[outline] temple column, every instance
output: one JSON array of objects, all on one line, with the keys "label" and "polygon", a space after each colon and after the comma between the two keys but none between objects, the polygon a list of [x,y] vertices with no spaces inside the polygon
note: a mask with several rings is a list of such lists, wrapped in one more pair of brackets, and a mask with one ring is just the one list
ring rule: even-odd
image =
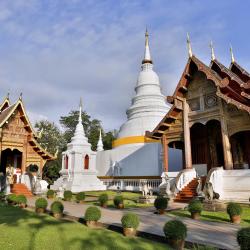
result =
[{"label": "temple column", "polygon": [[168,172],[168,144],[167,139],[165,133],[162,137],[163,154],[163,162],[164,172]]},{"label": "temple column", "polygon": [[2,128],[0,128],[0,163],[2,166],[2,145],[3,147],[2,142],[2,136],[3,138],[2,133]]},{"label": "temple column", "polygon": [[233,162],[231,150],[231,146],[228,133],[227,125],[225,120],[224,117],[222,117],[221,122],[221,126],[222,142],[223,146],[224,160],[225,169],[229,170],[232,169],[233,169]]},{"label": "temple column", "polygon": [[189,123],[189,119],[188,115],[189,111],[189,106],[185,98],[183,101],[183,123],[184,135],[184,139],[185,157],[185,164],[186,164],[185,168],[187,169],[191,169],[192,167],[192,162],[191,147],[190,132]]},{"label": "temple column", "polygon": [[228,170],[233,169],[233,160],[232,158],[231,147],[228,132],[227,125],[225,117],[223,104],[222,100],[219,100],[220,115],[221,117],[220,122],[221,120],[221,127],[222,141],[223,147],[224,161],[225,169]]},{"label": "temple column", "polygon": [[24,143],[23,147],[22,158],[22,162],[21,171],[23,175],[26,171],[26,169],[27,165],[26,167],[27,161],[27,143]]}]

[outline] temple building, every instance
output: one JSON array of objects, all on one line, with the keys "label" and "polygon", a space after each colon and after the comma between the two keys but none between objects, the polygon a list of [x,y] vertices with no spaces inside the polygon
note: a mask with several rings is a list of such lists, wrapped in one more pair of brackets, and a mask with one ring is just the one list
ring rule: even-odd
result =
[{"label": "temple building", "polygon": [[27,170],[30,165],[37,165],[41,174],[42,169],[46,162],[55,159],[56,157],[47,152],[38,142],[37,140],[39,136],[33,128],[28,118],[21,96],[15,103],[11,104],[9,98],[7,96],[0,106],[0,172],[6,175],[6,168],[9,167],[13,169],[14,179],[14,184],[25,180],[24,176]]},{"label": "temple building", "polygon": [[[68,149],[63,154],[63,158],[61,176],[51,188],[57,190],[61,187],[75,191],[98,190],[103,189],[103,183],[107,189],[112,189],[133,190],[137,191],[141,190],[141,184],[147,182],[152,189],[157,190],[161,180],[161,175],[163,171],[162,156],[162,146],[159,141],[145,136],[145,132],[154,128],[161,120],[170,108],[166,102],[166,98],[162,93],[159,78],[153,68],[153,62],[151,56],[149,46],[148,33],[146,30],[145,39],[145,49],[140,72],[138,78],[135,89],[135,95],[132,99],[132,103],[127,112],[127,120],[120,128],[118,137],[113,143],[113,148],[110,150],[103,150],[103,146],[101,132],[97,147],[97,152],[92,152],[85,136],[78,138],[86,147],[75,150],[74,142],[79,128],[77,126],[75,136],[72,139],[72,143],[68,145]],[[169,159],[176,170],[180,170],[182,166],[181,150],[173,149],[169,153]],[[89,157],[89,168],[85,169],[85,164],[83,160],[86,153]],[[80,156],[76,160],[76,153]],[[73,183],[77,184],[74,187]]]},{"label": "temple building", "polygon": [[231,47],[231,63],[228,68],[216,59],[213,47],[211,43],[211,61],[209,67],[194,55],[193,55],[190,42],[188,37],[188,43],[189,57],[183,73],[177,86],[172,96],[167,97],[168,102],[173,105],[156,127],[150,132],[146,132],[146,136],[153,139],[161,140],[163,147],[163,159],[165,172],[169,173],[169,149],[176,148],[182,150],[183,160],[183,175],[187,175],[186,181],[182,188],[194,179],[197,173],[200,175],[207,176],[207,182],[212,182],[214,190],[219,193],[222,199],[240,199],[244,200],[249,199],[250,177],[250,74],[236,62]]}]

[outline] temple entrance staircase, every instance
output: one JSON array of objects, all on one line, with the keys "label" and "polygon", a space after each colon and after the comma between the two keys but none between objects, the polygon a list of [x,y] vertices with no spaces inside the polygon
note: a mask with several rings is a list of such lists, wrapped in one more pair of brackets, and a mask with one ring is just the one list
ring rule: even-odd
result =
[{"label": "temple entrance staircase", "polygon": [[[197,195],[196,190],[196,189],[198,185],[198,178],[195,178],[187,184],[180,192],[178,192],[174,200],[176,202],[187,203],[191,200]],[[202,181],[202,187],[203,189],[206,179],[206,175],[205,177],[201,177]]]},{"label": "temple entrance staircase", "polygon": [[11,193],[18,194],[22,194],[28,197],[29,197],[33,196],[31,192],[27,187],[25,184],[20,183],[16,183],[12,185],[11,189]]}]

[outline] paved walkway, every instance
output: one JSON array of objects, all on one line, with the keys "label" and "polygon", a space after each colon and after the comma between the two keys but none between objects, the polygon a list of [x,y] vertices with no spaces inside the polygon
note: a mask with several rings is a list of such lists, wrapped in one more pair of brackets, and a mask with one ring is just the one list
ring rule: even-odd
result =
[{"label": "paved walkway", "polygon": [[[236,239],[236,233],[240,227],[240,226],[227,223],[222,223],[194,220],[187,218],[177,217],[181,220],[187,225],[188,229],[187,241],[195,243],[207,244],[221,249],[225,249],[234,250],[239,249]],[[173,218],[173,216],[169,216],[159,215],[154,214],[155,210],[154,208],[132,208],[128,209],[120,210],[109,208],[101,208],[102,212],[102,217],[100,221],[106,224],[122,226],[120,222],[123,214],[129,211],[132,211],[137,214],[140,218],[140,225],[138,229],[140,231],[162,236],[165,236],[162,229],[165,223]],[[79,204],[72,202],[63,202],[65,209],[65,214],[77,217],[83,217],[86,209],[89,205],[83,204]],[[183,207],[183,204],[173,203],[170,208],[172,209],[177,208]],[[28,198],[28,206],[34,206],[35,198]],[[53,200],[49,200],[49,205],[51,204]]]}]

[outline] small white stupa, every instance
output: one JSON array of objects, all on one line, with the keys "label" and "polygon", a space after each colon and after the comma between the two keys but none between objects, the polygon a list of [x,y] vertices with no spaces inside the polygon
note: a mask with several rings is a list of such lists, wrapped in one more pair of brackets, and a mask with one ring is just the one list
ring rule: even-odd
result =
[{"label": "small white stupa", "polygon": [[[59,185],[65,189],[70,190],[73,192],[87,191],[96,190],[105,190],[106,186],[97,178],[96,163],[96,152],[91,150],[91,144],[89,143],[84,131],[81,115],[82,113],[82,104],[80,100],[79,114],[78,123],[73,137],[71,141],[67,146],[67,150],[62,153],[62,165],[61,176],[55,183],[52,188],[53,189],[59,190]],[[99,144],[99,149],[101,146]]]},{"label": "small white stupa", "polygon": [[98,141],[97,148],[97,152],[105,150],[103,148],[103,144],[101,130],[100,128],[99,140]]}]

